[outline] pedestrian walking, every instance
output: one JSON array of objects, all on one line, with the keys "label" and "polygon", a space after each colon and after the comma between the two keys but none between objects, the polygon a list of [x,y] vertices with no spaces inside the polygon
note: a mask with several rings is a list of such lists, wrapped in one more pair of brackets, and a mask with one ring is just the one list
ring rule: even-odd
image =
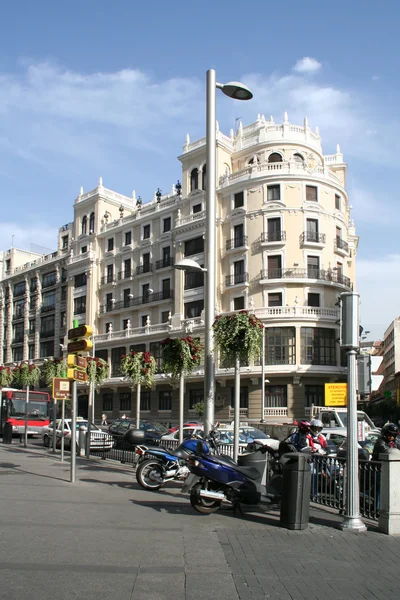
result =
[{"label": "pedestrian walking", "polygon": [[102,415],[102,423],[100,423],[104,426],[106,426],[108,424],[107,421],[107,416],[104,412]]}]

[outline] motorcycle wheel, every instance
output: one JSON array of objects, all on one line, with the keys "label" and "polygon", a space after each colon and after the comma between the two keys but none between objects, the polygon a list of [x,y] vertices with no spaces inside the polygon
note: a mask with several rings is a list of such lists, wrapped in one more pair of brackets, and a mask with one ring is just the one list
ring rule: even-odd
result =
[{"label": "motorcycle wheel", "polygon": [[211,514],[215,512],[221,507],[222,501],[218,500],[214,500],[203,497],[198,494],[202,488],[202,484],[199,482],[193,486],[190,495],[190,502],[192,507],[198,512],[202,514]]},{"label": "motorcycle wheel", "polygon": [[159,490],[165,482],[158,479],[153,479],[151,474],[157,474],[161,479],[163,476],[163,469],[161,464],[156,460],[146,460],[139,464],[136,470],[136,478],[139,484],[142,487],[147,490]]}]

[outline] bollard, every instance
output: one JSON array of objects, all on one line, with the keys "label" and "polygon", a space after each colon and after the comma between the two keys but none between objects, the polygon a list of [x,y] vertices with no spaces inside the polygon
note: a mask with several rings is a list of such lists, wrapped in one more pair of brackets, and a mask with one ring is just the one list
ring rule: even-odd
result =
[{"label": "bollard", "polygon": [[3,432],[3,443],[6,444],[11,444],[12,442],[12,427],[11,423],[7,422],[4,423]]},{"label": "bollard", "polygon": [[288,529],[297,530],[301,530],[308,527],[311,483],[311,474],[310,465],[307,459],[308,457],[303,453],[294,452],[283,455],[283,469],[282,494],[280,516],[280,525]]},{"label": "bollard", "polygon": [[400,450],[393,448],[386,454],[379,454],[379,460],[381,461],[382,469],[377,487],[377,507],[380,513],[378,522],[379,530],[384,533],[390,535],[400,535],[400,496],[398,483],[400,476]]},{"label": "bollard", "polygon": [[79,452],[79,456],[84,457],[86,454],[86,444],[87,428],[83,426],[80,426],[79,429],[78,444]]}]

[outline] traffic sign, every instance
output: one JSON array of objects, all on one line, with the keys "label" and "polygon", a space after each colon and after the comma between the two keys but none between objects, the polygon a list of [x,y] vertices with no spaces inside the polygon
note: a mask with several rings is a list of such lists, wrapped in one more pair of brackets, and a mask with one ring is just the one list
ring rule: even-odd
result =
[{"label": "traffic sign", "polygon": [[83,371],[77,369],[69,368],[68,371],[68,378],[77,381],[86,382],[87,380],[87,373]]},{"label": "traffic sign", "polygon": [[85,357],[74,355],[76,354],[70,354],[72,355],[68,355],[68,367],[77,367],[81,369],[86,369],[87,367],[87,360]]},{"label": "traffic sign", "polygon": [[89,337],[93,335],[93,328],[87,325],[82,325],[77,327],[76,327],[68,331],[68,339],[71,340],[77,339],[83,337]]},{"label": "traffic sign", "polygon": [[69,379],[65,378],[53,378],[52,389],[52,397],[56,400],[68,400],[72,399],[71,383]]},{"label": "traffic sign", "polygon": [[68,343],[67,347],[67,351],[70,353],[82,351],[89,351],[93,346],[92,341],[87,339],[79,339],[81,340],[76,340],[69,343]]}]

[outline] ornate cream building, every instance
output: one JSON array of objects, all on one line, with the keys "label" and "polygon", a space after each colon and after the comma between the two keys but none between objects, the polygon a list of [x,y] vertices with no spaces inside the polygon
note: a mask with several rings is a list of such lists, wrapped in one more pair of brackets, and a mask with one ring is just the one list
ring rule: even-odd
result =
[{"label": "ornate cream building", "polygon": [[[217,312],[252,309],[265,325],[265,421],[281,422],[304,416],[312,404],[323,405],[325,382],[345,381],[346,373],[338,342],[338,295],[355,287],[355,258],[358,244],[346,190],[346,165],[338,146],[335,155],[323,155],[319,133],[311,130],[305,118],[303,126],[290,124],[287,114],[280,125],[259,115],[256,122],[227,135],[217,131]],[[119,371],[121,356],[132,349],[153,351],[162,369],[160,343],[166,336],[204,336],[204,275],[174,270],[173,263],[187,256],[204,265],[207,169],[205,138],[191,142],[188,135],[180,158],[183,179],[165,196],[158,190],[151,202],[143,204],[140,198],[124,196],[103,187],[101,178],[96,188],[75,198],[73,222],[60,230],[56,254],[15,266],[4,252],[0,326],[4,363],[22,358],[44,359],[52,344],[42,340],[43,321],[52,314],[54,321],[53,353],[58,356],[66,329],[74,318],[95,326],[95,352],[110,363],[111,376],[96,398],[96,415],[106,412],[111,417],[135,412],[135,397]],[[170,423],[178,419],[178,390],[171,387],[166,376],[159,374],[154,389],[142,391],[142,416]],[[241,418],[255,422],[261,420],[261,351],[259,361],[241,367]],[[216,357],[216,419],[232,419],[233,369],[228,365],[220,365]],[[185,383],[185,419],[192,414],[191,407],[203,398],[203,368],[198,369]],[[87,400],[82,386],[79,411],[84,414]],[[52,304],[46,299],[48,278],[52,280]],[[23,317],[16,336],[17,315],[22,311]],[[35,320],[35,333],[30,333],[30,321]],[[36,293],[36,307],[30,302]]]}]

